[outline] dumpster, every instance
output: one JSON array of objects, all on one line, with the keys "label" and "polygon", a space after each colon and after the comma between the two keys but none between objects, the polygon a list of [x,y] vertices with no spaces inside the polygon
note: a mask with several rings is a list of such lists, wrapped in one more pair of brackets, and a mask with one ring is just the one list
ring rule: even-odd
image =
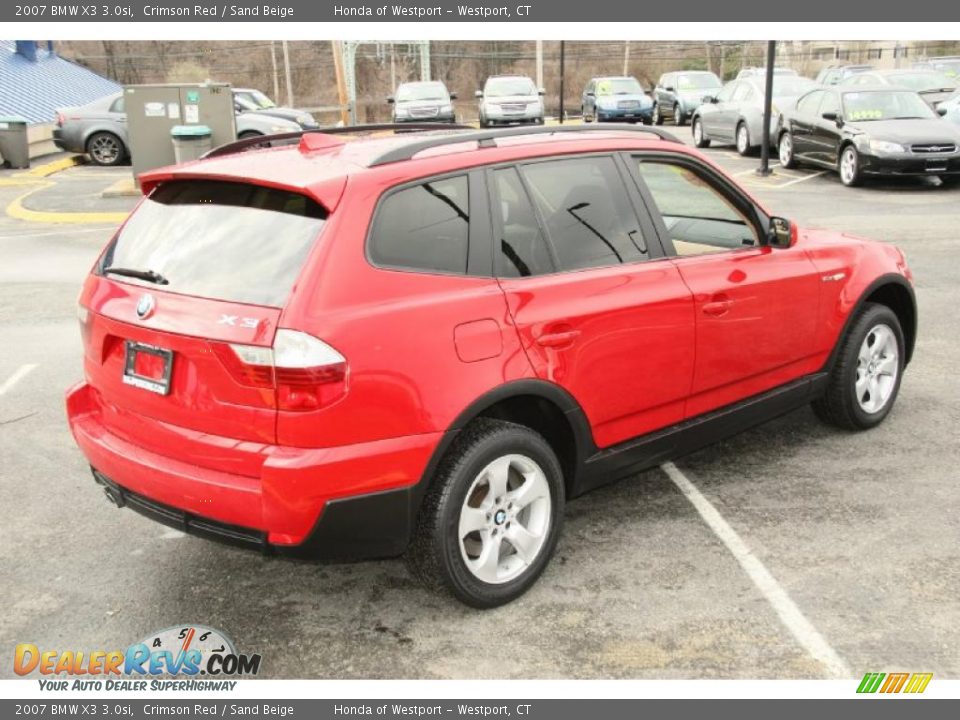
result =
[{"label": "dumpster", "polygon": [[17,116],[0,116],[0,156],[2,156],[4,166],[12,168],[29,168],[30,164],[29,155],[29,146],[27,134],[27,122],[24,118]]},{"label": "dumpster", "polygon": [[212,148],[212,132],[210,128],[204,125],[176,125],[170,131],[174,148],[175,160],[177,164],[198,159]]}]

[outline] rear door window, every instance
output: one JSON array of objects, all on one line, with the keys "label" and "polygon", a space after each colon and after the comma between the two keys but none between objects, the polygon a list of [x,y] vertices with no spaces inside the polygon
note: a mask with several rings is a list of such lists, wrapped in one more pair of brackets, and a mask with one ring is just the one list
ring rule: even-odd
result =
[{"label": "rear door window", "polygon": [[[200,180],[166,182],[151,193],[131,216],[104,253],[98,265],[98,272],[117,280],[145,285],[180,294],[275,307],[283,306],[301,269],[306,256],[323,229],[328,212],[320,205],[302,194],[244,183]],[[160,286],[136,279],[104,272],[109,267],[157,273],[168,282]]]},{"label": "rear door window", "polygon": [[522,184],[517,170],[513,167],[495,170],[493,176],[496,200],[499,204],[499,258],[498,275],[502,277],[517,277],[546,274],[555,271],[556,267],[547,245],[530,200]]},{"label": "rear door window", "polygon": [[470,213],[469,200],[469,183],[466,175],[431,180],[401,189],[387,196],[380,205],[368,245],[369,257],[377,266],[433,272],[466,274],[468,261]]},{"label": "rear door window", "polygon": [[637,217],[613,158],[607,155],[535,163],[523,166],[522,172],[544,224],[547,237],[553,248],[561,270],[570,270],[613,265],[649,259],[648,248]]}]

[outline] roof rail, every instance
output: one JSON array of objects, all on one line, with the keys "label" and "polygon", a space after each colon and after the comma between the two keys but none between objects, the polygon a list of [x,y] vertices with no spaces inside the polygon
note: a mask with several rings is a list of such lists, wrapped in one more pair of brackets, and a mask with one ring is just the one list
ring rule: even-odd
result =
[{"label": "roof rail", "polygon": [[494,130],[485,130],[429,137],[390,150],[376,157],[369,164],[369,168],[412,159],[417,153],[430,148],[475,141],[479,147],[495,147],[497,138],[536,135],[577,133],[603,131],[630,132],[651,134],[667,142],[678,143],[682,142],[667,131],[651,126],[639,126],[623,124],[607,125],[546,126],[526,127],[516,127]]},{"label": "roof rail", "polygon": [[319,133],[329,135],[352,134],[381,131],[409,132],[431,130],[469,130],[474,129],[469,126],[447,123],[395,123],[365,124],[350,126],[341,126],[295,131],[245,138],[221,145],[208,151],[199,159],[208,159],[238,153],[250,148],[271,147],[288,144],[299,140],[304,134]]}]

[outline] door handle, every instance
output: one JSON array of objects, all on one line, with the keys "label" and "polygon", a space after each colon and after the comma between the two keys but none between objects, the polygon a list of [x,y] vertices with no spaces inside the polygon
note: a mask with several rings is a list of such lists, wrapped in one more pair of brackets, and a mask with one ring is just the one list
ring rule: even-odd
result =
[{"label": "door handle", "polygon": [[703,313],[712,317],[719,317],[728,313],[733,304],[732,300],[726,299],[706,302],[702,307]]},{"label": "door handle", "polygon": [[536,338],[536,342],[540,345],[546,347],[551,347],[555,348],[569,346],[580,336],[580,331],[576,330],[565,330],[567,331],[548,332],[541,335]]}]

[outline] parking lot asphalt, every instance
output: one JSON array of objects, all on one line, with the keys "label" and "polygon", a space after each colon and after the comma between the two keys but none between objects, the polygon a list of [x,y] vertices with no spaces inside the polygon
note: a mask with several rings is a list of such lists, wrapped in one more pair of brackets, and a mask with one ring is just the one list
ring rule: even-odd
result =
[{"label": "parking lot asphalt", "polygon": [[[884,424],[869,433],[851,434],[827,428],[807,408],[676,462],[679,481],[658,468],[572,501],[556,558],[536,586],[517,603],[481,613],[420,589],[400,560],[328,566],[269,559],[186,536],[106,504],[70,436],[63,413],[63,391],[82,376],[75,303],[81,280],[114,227],[94,214],[125,212],[135,200],[99,198],[98,193],[124,171],[79,166],[46,178],[52,183],[22,202],[38,212],[91,213],[90,221],[65,224],[0,215],[0,482],[5,511],[0,530],[0,649],[28,641],[53,650],[123,648],[154,630],[192,621],[223,629],[243,652],[261,652],[265,676],[296,678],[858,678],[868,671],[924,671],[939,677],[960,677],[960,432],[960,387],[954,378],[960,333],[956,288],[960,285],[960,192],[929,181],[872,182],[859,189],[844,189],[835,175],[805,169],[756,178],[756,161],[718,147],[707,152],[775,212],[807,225],[837,229],[895,243],[904,249],[915,274],[920,316],[919,341],[894,411]],[[27,190],[6,170],[0,173],[0,208],[6,208]],[[0,677],[12,677],[12,665],[3,661]],[[689,127],[676,132],[689,142]]]}]

